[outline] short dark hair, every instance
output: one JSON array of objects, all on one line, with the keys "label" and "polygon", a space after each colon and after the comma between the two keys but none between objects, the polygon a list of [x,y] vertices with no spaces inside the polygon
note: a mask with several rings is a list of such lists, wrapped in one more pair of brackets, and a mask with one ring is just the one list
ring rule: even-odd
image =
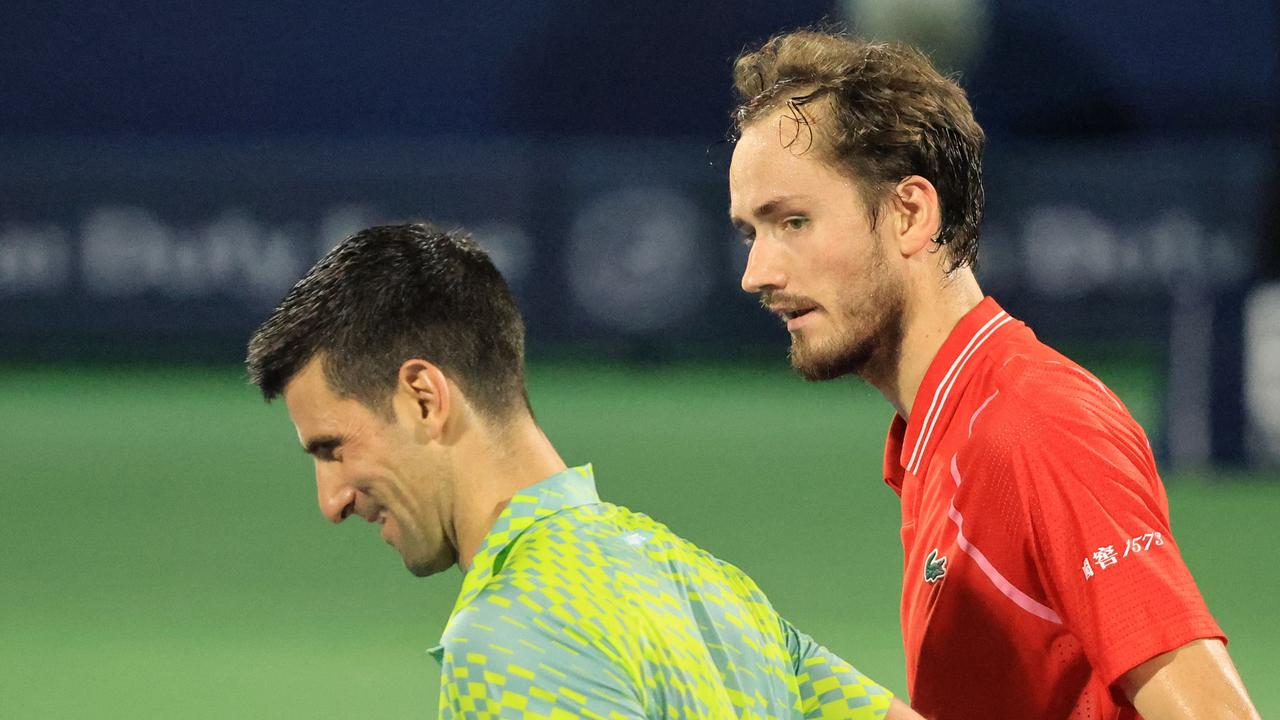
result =
[{"label": "short dark hair", "polygon": [[418,357],[434,363],[461,388],[477,410],[491,417],[505,417],[518,408],[528,409],[523,370],[524,324],[508,286],[486,254],[462,231],[444,231],[426,222],[372,227],[350,236],[333,248],[293,287],[249,341],[247,363],[249,377],[268,401],[279,395],[306,363],[320,355],[327,381],[337,394],[358,399],[371,408],[390,414],[390,397],[403,361]]},{"label": "short dark hair", "polygon": [[919,174],[938,189],[942,217],[938,242],[946,246],[951,262],[948,272],[976,262],[979,230],[985,199],[981,176],[984,136],[963,90],[954,80],[941,75],[921,52],[905,44],[870,42],[838,32],[822,30],[801,30],[777,35],[757,49],[742,53],[734,63],[734,84],[740,100],[732,118],[736,131],[784,104],[800,127],[811,128],[803,106],[820,99],[834,122],[830,131],[820,136],[828,161],[860,185],[874,224],[876,210],[886,191],[905,177]]}]

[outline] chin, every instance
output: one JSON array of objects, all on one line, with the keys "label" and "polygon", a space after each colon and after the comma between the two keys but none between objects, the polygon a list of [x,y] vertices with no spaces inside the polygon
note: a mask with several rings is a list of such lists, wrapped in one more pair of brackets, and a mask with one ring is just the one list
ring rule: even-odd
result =
[{"label": "chin", "polygon": [[876,353],[876,343],[870,340],[856,341],[847,340],[837,343],[829,343],[827,347],[814,347],[822,344],[796,337],[793,342],[790,354],[792,368],[807,381],[816,382],[831,380],[848,375],[862,375],[865,368],[870,364]]},{"label": "chin", "polygon": [[900,290],[894,291],[892,287],[884,287],[875,293],[876,302],[861,312],[845,311],[834,316],[840,321],[827,328],[827,332],[820,335],[802,332],[793,335],[790,356],[793,368],[808,381],[826,381],[854,374],[877,387],[888,382],[896,371],[905,330],[904,315],[904,301]]},{"label": "chin", "polygon": [[448,554],[437,557],[403,557],[406,569],[416,577],[427,577],[445,571],[456,564],[456,558]]},{"label": "chin", "polygon": [[415,564],[406,562],[405,565],[409,572],[416,577],[427,577],[436,574],[441,571],[441,570],[429,565]]}]

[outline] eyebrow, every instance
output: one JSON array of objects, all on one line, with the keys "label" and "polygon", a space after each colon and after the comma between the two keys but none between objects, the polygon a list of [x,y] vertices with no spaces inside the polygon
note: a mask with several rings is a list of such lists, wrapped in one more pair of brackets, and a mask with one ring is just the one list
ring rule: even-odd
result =
[{"label": "eyebrow", "polygon": [[[792,196],[781,196],[772,198],[756,207],[751,216],[762,219],[766,219],[778,213],[782,206],[790,202],[807,199],[803,196],[794,195]],[[750,224],[745,219],[735,216],[731,213],[730,220],[734,227],[742,230]]]},{"label": "eyebrow", "polygon": [[304,452],[312,456],[317,456],[322,453],[330,454],[340,446],[343,442],[342,438],[332,435],[326,435],[309,440],[303,448]]}]

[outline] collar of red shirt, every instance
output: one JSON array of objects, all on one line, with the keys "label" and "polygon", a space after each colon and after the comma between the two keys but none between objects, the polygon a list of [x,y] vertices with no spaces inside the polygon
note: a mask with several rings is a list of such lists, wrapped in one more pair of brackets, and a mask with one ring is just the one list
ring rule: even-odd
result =
[{"label": "collar of red shirt", "polygon": [[975,357],[979,357],[995,343],[987,343],[1001,328],[1011,324],[1021,324],[1004,311],[994,299],[988,296],[964,316],[951,331],[926,371],[911,408],[909,422],[896,413],[893,418],[886,443],[883,469],[885,482],[900,495],[905,474],[919,475],[928,462],[971,375]]}]

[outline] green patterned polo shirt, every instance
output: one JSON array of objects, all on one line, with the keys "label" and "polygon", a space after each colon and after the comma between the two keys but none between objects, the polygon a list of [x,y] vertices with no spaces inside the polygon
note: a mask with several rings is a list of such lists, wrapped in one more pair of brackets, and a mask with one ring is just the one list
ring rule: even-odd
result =
[{"label": "green patterned polo shirt", "polygon": [[647,516],[599,500],[590,465],[563,471],[515,495],[485,538],[464,581],[440,645],[430,651],[442,663],[441,718],[596,718],[777,719],[781,718],[878,719],[886,714],[892,695],[779,617],[757,585],[738,568],[715,558]]}]

